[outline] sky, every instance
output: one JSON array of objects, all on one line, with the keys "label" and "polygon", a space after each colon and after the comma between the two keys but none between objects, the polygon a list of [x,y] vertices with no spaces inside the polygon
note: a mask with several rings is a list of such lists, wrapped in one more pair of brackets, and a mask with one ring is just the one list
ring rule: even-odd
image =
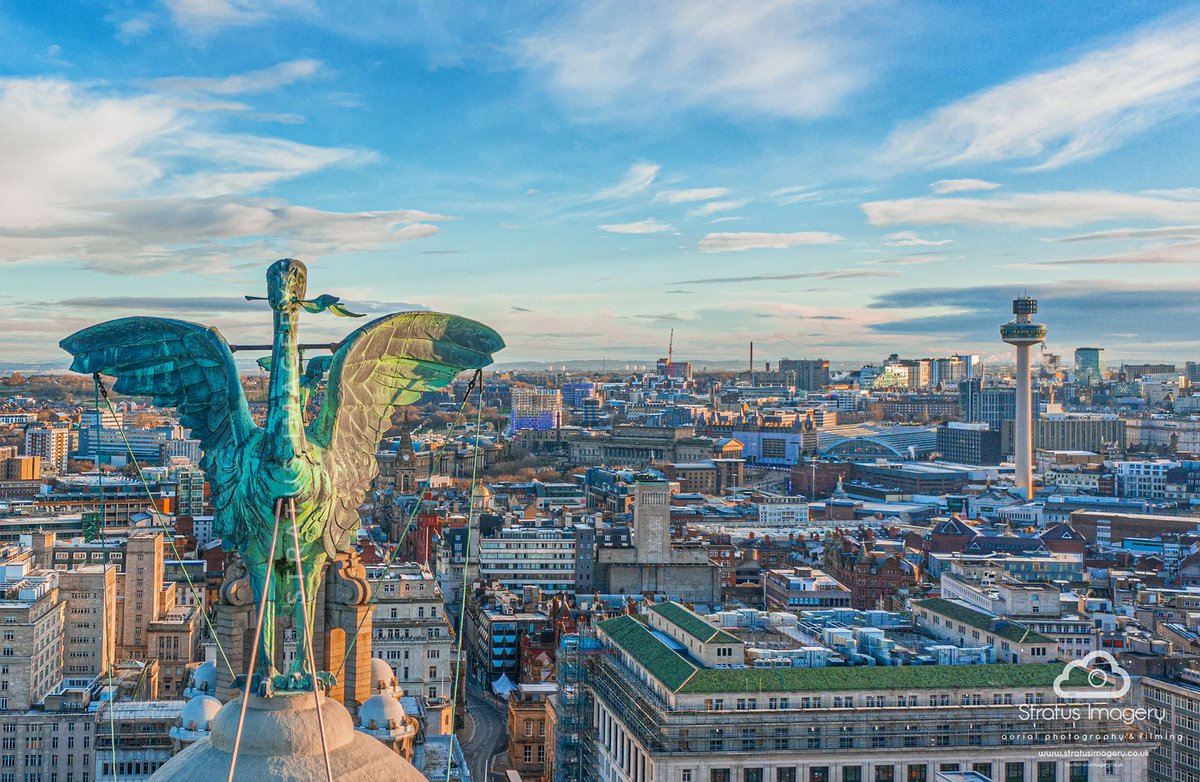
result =
[{"label": "sky", "polygon": [[[263,271],[274,258],[295,257],[308,263],[310,294],[331,293],[370,315],[425,308],[468,316],[497,328],[508,344],[498,361],[651,360],[664,354],[673,328],[676,360],[741,361],[753,340],[759,357],[825,357],[837,363],[975,352],[1002,358],[998,332],[1019,292],[1037,296],[1053,353],[1098,344],[1113,358],[1200,360],[1200,3],[948,2],[865,0],[460,3],[374,0],[169,0],[163,1],[0,4],[0,365],[67,365],[57,340],[93,322],[138,313],[214,324],[232,341],[266,341],[269,312],[242,295],[264,293]],[[323,314],[304,317],[304,336],[319,341],[344,335],[349,322]]]}]

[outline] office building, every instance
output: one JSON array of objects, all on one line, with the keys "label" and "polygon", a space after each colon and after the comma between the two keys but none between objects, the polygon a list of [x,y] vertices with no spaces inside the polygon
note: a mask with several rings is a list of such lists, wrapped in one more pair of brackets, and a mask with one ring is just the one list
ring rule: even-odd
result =
[{"label": "office building", "polygon": [[951,421],[939,425],[937,432],[937,449],[943,460],[960,464],[979,465],[998,465],[1002,459],[1001,446],[1001,432],[992,429],[984,422],[961,422]]},{"label": "office building", "polygon": [[372,622],[371,655],[389,664],[399,685],[408,694],[431,699],[449,696],[450,681],[453,675],[454,647],[453,633],[440,587],[428,568],[410,563],[385,568],[381,566],[368,569],[368,577],[377,596]]},{"label": "office building", "polygon": [[833,578],[815,568],[768,569],[762,576],[765,604],[768,610],[783,610],[787,611],[851,607],[851,592]]},{"label": "office building", "polygon": [[1105,372],[1104,349],[1095,347],[1080,347],[1075,350],[1075,382],[1082,385],[1093,385],[1105,379]]},{"label": "office building", "polygon": [[[1116,740],[1125,749],[1149,749],[1149,743],[1118,721],[1083,714],[1078,722],[1054,717],[1033,722],[1021,717],[1032,706],[1065,703],[1052,687],[1061,676],[1073,686],[1081,686],[1087,671],[1067,671],[1062,664],[945,665],[791,668],[745,667],[746,643],[679,604],[656,604],[643,619],[624,615],[598,623],[598,636],[608,654],[595,655],[586,687],[593,704],[591,734],[595,747],[595,772],[600,782],[935,782],[940,774],[973,772],[988,780],[1117,782],[1145,778],[1145,757],[1134,751],[1127,757],[1109,757],[1105,750]],[[1091,733],[1102,740],[1087,744],[1073,742],[1072,731]]]},{"label": "office building", "polygon": [[823,391],[829,384],[829,362],[824,359],[804,359],[796,360],[784,358],[779,361],[778,369],[780,373],[794,375],[794,383],[797,389],[813,393]]},{"label": "office building", "polygon": [[546,389],[527,387],[511,388],[511,413],[509,427],[510,434],[526,429],[547,430],[561,426],[563,405],[560,389]]},{"label": "office building", "polygon": [[9,481],[39,481],[42,473],[42,459],[38,456],[12,456],[0,460],[0,480]]},{"label": "office building", "polygon": [[1176,676],[1139,677],[1135,684],[1136,703],[1150,715],[1153,731],[1164,738],[1149,751],[1147,782],[1196,782],[1200,777],[1200,723],[1196,716],[1200,711],[1200,672],[1185,668]]},{"label": "office building", "polygon": [[573,593],[575,588],[575,570],[576,546],[574,529],[512,527],[499,530],[497,536],[481,538],[479,542],[479,576],[486,583],[499,583],[503,588],[517,592],[529,584],[549,593],[560,592]]},{"label": "office building", "polygon": [[636,595],[655,593],[680,596],[689,601],[708,604],[721,599],[721,568],[711,560],[705,548],[699,543],[675,543],[671,536],[670,511],[670,483],[660,480],[638,479],[634,485],[633,546],[602,546],[597,553],[596,576],[597,585],[602,592]]}]

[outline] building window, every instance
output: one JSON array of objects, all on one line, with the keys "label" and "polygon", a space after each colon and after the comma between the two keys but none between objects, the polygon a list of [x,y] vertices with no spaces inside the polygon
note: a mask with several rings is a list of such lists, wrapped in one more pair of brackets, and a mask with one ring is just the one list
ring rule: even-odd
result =
[{"label": "building window", "polygon": [[895,770],[893,766],[887,765],[889,766],[876,766],[875,769],[874,782],[894,782],[895,778]]},{"label": "building window", "polygon": [[532,745],[525,745],[523,749],[523,761],[526,765],[532,763],[533,751]]},{"label": "building window", "polygon": [[1057,763],[1053,761],[1042,761],[1037,763],[1037,771],[1036,782],[1057,782]]},{"label": "building window", "polygon": [[731,782],[731,773],[729,768],[716,768],[710,770],[710,782]]},{"label": "building window", "polygon": [[1069,769],[1069,782],[1088,782],[1089,776],[1088,761],[1071,761]]},{"label": "building window", "polygon": [[1024,763],[1018,762],[1007,762],[1005,766],[1004,782],[1025,782],[1025,768]]},{"label": "building window", "polygon": [[908,764],[906,778],[907,782],[927,782],[927,766],[924,764]]},{"label": "building window", "polygon": [[760,766],[753,768],[747,768],[743,770],[743,782],[763,782],[763,770]]},{"label": "building window", "polygon": [[796,771],[795,767],[781,767],[776,770],[776,782],[796,782]]},{"label": "building window", "polygon": [[842,782],[862,782],[862,766],[849,766],[842,769]]}]

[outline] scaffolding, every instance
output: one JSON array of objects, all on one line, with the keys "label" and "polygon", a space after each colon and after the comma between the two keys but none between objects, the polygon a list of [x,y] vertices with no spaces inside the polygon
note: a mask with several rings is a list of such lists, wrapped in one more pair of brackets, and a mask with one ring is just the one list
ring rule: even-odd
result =
[{"label": "scaffolding", "polygon": [[598,640],[590,634],[571,634],[562,636],[556,660],[558,685],[556,710],[554,782],[591,782],[594,778],[594,732],[592,722],[592,700],[588,687],[593,657],[604,650]]}]

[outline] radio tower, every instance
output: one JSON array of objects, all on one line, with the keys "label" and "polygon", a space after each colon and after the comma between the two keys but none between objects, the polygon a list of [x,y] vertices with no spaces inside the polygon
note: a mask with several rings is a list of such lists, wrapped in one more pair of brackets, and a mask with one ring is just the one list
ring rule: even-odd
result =
[{"label": "radio tower", "polygon": [[1013,301],[1012,309],[1015,319],[1001,326],[1000,331],[1002,341],[1015,346],[1017,367],[1016,376],[1015,455],[1015,484],[1027,500],[1033,497],[1032,446],[1032,425],[1033,417],[1031,391],[1030,347],[1044,342],[1047,334],[1046,326],[1032,322],[1032,315],[1037,314],[1037,303],[1035,299],[1023,295]]}]

